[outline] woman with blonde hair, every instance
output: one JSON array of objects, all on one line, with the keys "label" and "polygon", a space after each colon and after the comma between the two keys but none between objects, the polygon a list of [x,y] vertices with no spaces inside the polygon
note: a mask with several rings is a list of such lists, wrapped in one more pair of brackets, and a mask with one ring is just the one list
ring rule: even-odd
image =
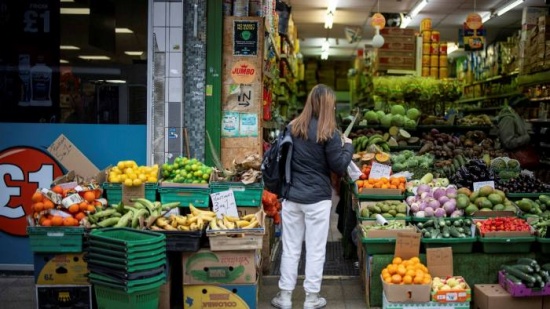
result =
[{"label": "woman with blonde hair", "polygon": [[279,282],[280,292],[270,302],[275,308],[292,309],[292,293],[296,284],[298,272],[298,265],[304,239],[306,252],[305,280],[303,284],[306,295],[303,309],[324,308],[327,300],[319,296],[322,280],[326,251],[326,246],[330,225],[330,216],[332,201],[331,172],[341,176],[345,173],[353,155],[354,149],[349,138],[342,136],[337,127],[335,114],[336,100],[334,91],[326,85],[319,84],[310,91],[302,112],[289,124],[294,146],[291,167],[292,180],[282,204],[282,256],[280,269],[281,275]]}]

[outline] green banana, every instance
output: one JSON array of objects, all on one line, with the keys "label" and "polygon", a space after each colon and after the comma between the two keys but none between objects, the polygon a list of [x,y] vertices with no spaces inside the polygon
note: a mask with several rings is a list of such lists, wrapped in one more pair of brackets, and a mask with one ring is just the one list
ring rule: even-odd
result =
[{"label": "green banana", "polygon": [[378,143],[383,142],[383,137],[377,137],[369,139],[367,146],[369,146],[375,144],[380,144]]},{"label": "green banana", "polygon": [[181,203],[179,201],[177,202],[173,202],[165,203],[161,205],[162,210],[169,210],[177,207],[180,206]]},{"label": "green banana", "polygon": [[141,209],[137,211],[133,215],[131,223],[132,228],[137,228],[139,224],[139,219],[140,217],[144,217],[148,215],[148,213],[147,209]]},{"label": "green banana", "polygon": [[131,200],[132,202],[136,202],[141,204],[148,210],[151,215],[155,209],[154,203],[148,200],[149,199],[141,198],[136,198]]}]

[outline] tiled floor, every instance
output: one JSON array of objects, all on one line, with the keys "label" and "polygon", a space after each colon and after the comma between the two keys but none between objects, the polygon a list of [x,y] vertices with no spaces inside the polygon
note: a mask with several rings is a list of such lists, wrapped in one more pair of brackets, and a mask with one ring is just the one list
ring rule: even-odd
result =
[{"label": "tiled floor", "polygon": [[[366,308],[364,293],[362,286],[361,279],[357,277],[332,276],[323,280],[321,295],[326,298],[328,303],[326,308],[335,309],[353,309]],[[36,299],[34,281],[33,276],[16,276],[0,275],[0,308],[5,309],[19,309],[36,308]],[[278,276],[263,276],[260,282],[260,287],[258,304],[257,308],[262,309],[272,308],[270,304],[270,300],[278,291]],[[302,308],[305,295],[302,286],[303,277],[301,278],[293,295],[293,308]],[[336,227],[338,218],[335,213],[332,218],[330,241],[339,241],[341,236]]]}]

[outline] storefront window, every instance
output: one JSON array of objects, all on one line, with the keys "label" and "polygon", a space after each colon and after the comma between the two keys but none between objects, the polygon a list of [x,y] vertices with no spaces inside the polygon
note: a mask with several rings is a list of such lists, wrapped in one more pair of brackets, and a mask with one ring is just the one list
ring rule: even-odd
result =
[{"label": "storefront window", "polygon": [[0,122],[39,122],[105,124],[146,124],[147,84],[147,40],[148,0],[0,0],[0,38],[3,42],[0,51]]}]

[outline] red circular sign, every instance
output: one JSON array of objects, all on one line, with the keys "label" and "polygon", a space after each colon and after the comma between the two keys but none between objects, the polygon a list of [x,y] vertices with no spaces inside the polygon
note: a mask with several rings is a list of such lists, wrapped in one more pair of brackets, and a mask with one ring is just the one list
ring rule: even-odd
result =
[{"label": "red circular sign", "polygon": [[31,195],[39,188],[49,188],[52,181],[56,178],[63,175],[62,169],[58,162],[47,153],[38,149],[25,146],[5,149],[0,154],[0,231],[17,236],[27,236],[26,230],[27,224],[26,217],[32,213],[31,206]]}]

